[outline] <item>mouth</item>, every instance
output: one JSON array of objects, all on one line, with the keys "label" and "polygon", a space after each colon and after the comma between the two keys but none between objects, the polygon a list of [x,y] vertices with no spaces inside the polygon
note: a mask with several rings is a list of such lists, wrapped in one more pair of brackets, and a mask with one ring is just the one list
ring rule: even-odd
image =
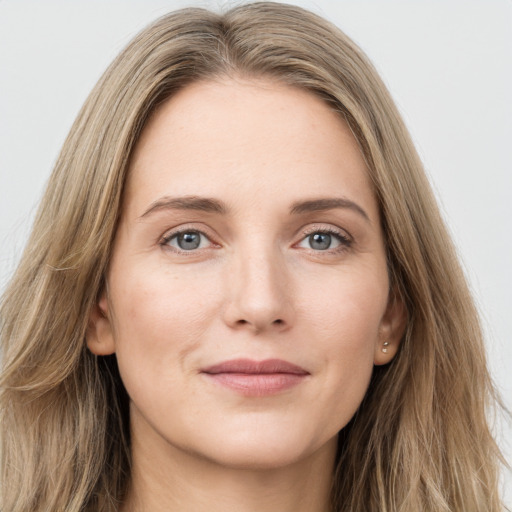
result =
[{"label": "mouth", "polygon": [[263,396],[276,394],[282,392],[298,385],[311,374],[301,367],[286,361],[278,359],[272,359],[261,361],[246,359],[237,359],[220,363],[206,368],[201,371],[208,379],[222,386],[245,396]]}]

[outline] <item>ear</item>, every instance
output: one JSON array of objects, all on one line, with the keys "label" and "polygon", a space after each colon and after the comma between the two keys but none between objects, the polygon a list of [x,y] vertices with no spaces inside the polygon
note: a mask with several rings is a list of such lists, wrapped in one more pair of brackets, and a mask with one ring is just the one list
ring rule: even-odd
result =
[{"label": "ear", "polygon": [[377,343],[375,347],[374,360],[374,365],[384,365],[389,363],[393,359],[397,352],[402,338],[404,334],[407,322],[407,311],[403,300],[398,293],[390,292],[385,313],[381,321],[379,328],[379,334]]},{"label": "ear", "polygon": [[95,304],[89,316],[89,322],[86,334],[86,340],[88,348],[93,354],[103,356],[115,353],[115,347],[111,317],[109,310],[108,301],[106,296],[106,292],[103,292],[97,304]]}]

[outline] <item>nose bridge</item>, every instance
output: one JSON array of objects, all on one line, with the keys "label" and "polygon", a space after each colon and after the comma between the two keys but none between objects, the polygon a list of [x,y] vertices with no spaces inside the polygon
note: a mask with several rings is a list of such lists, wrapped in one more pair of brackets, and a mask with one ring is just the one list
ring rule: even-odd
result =
[{"label": "nose bridge", "polygon": [[257,331],[268,329],[281,329],[291,325],[293,318],[293,310],[290,294],[291,290],[284,258],[280,251],[268,240],[248,244],[238,251],[232,262],[228,285],[230,298],[227,310],[227,321],[232,326],[245,326]]}]

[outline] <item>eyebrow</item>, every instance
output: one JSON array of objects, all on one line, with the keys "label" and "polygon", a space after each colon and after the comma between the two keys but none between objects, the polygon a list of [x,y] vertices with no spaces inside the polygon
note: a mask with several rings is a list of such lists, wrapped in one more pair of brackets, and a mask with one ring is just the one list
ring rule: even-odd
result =
[{"label": "eyebrow", "polygon": [[296,202],[292,204],[291,211],[292,214],[300,214],[325,211],[338,208],[349,209],[357,213],[361,216],[368,222],[371,224],[370,218],[364,209],[356,203],[348,199],[339,197],[335,197],[333,198],[322,198]]},{"label": "eyebrow", "polygon": [[[229,212],[229,208],[223,202],[213,198],[202,197],[198,196],[189,196],[173,197],[165,196],[152,203],[149,207],[138,219],[142,219],[155,212],[167,210],[192,210],[225,215]],[[348,199],[340,197],[331,197],[329,198],[322,198],[299,201],[293,203],[290,210],[291,215],[298,215],[307,213],[318,212],[341,208],[342,209],[349,209],[357,213],[370,223],[370,218],[363,208],[356,203]]]},{"label": "eyebrow", "polygon": [[191,210],[222,214],[225,214],[229,211],[225,204],[218,200],[210,198],[195,196],[169,197],[166,196],[155,201],[150,206],[140,217],[141,219],[155,212],[159,211],[172,209],[181,210]]}]

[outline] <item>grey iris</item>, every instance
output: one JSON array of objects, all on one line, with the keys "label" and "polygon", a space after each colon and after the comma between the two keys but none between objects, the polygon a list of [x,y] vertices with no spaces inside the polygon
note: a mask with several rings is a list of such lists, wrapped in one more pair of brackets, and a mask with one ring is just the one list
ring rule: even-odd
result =
[{"label": "grey iris", "polygon": [[324,233],[316,233],[309,236],[309,241],[311,249],[321,250],[325,250],[329,248],[331,244],[331,235]]},{"label": "grey iris", "polygon": [[187,233],[182,233],[177,236],[177,243],[181,250],[190,250],[197,249],[199,246],[201,241],[201,237],[200,233],[194,232],[185,232]]}]

